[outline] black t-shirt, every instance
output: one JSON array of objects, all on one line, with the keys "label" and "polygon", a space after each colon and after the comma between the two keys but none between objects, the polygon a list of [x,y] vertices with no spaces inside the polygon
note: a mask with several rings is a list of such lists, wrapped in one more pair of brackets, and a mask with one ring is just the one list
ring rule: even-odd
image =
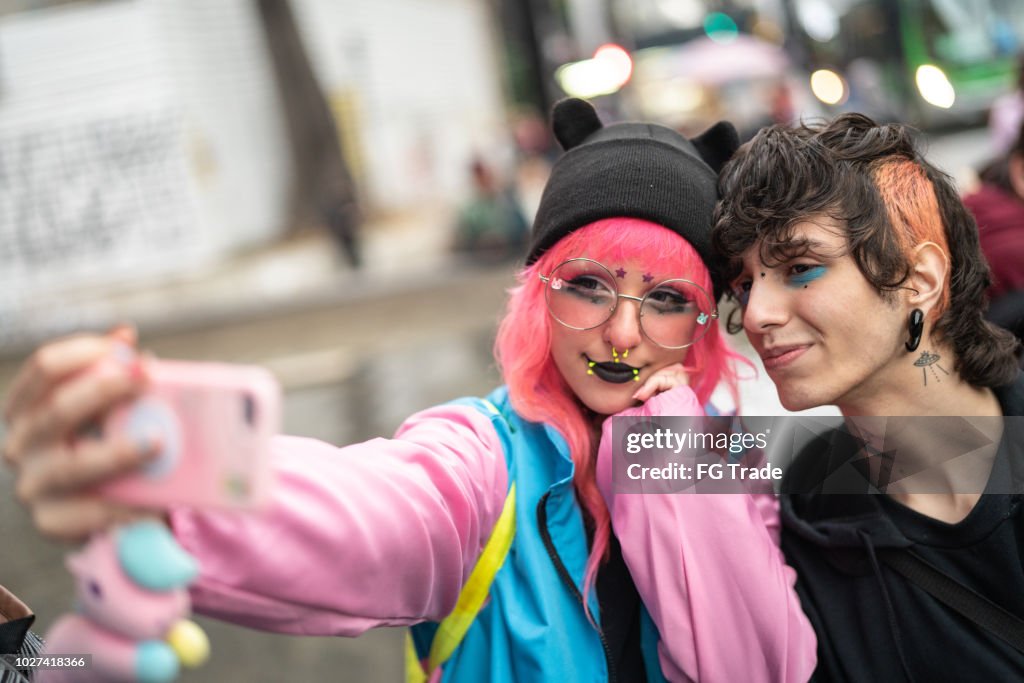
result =
[{"label": "black t-shirt", "polygon": [[637,590],[623,558],[620,543],[612,533],[609,545],[609,561],[598,569],[595,586],[601,613],[601,624],[611,661],[615,668],[617,680],[623,683],[646,680],[646,673],[643,660],[640,635],[640,613],[641,601]]},{"label": "black t-shirt", "polygon": [[[797,592],[818,636],[819,661],[814,681],[1024,681],[1024,654],[937,600],[934,596],[888,567],[877,555],[877,549],[908,547],[939,570],[1024,620],[1024,506],[1019,492],[1024,459],[1024,436],[1019,416],[1007,421],[986,491],[966,518],[953,525],[920,514],[883,495],[841,494],[799,494],[783,498],[783,551],[798,575]],[[997,393],[1006,416],[1021,415],[1024,381],[1020,377],[1013,385]],[[803,462],[810,470],[828,454],[817,451]]]}]

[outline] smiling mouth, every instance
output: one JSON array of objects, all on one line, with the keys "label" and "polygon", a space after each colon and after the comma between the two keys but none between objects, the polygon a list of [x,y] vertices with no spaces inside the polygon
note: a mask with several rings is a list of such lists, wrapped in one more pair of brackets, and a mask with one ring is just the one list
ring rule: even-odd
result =
[{"label": "smiling mouth", "polygon": [[766,370],[780,369],[788,365],[804,354],[803,353],[811,346],[807,344],[774,349],[765,353],[762,357],[762,361]]},{"label": "smiling mouth", "polygon": [[592,360],[588,357],[584,356],[587,362],[589,372],[606,382],[618,384],[628,382],[638,378],[640,369],[625,363],[603,362],[599,363]]}]

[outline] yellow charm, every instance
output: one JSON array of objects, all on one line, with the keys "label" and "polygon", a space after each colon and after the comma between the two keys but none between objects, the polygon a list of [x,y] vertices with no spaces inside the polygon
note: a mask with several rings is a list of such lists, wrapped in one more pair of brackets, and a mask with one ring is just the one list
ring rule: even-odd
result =
[{"label": "yellow charm", "polygon": [[166,637],[166,641],[181,661],[184,666],[192,668],[200,666],[209,658],[210,650],[210,643],[204,631],[194,622],[190,620],[179,620],[171,629]]}]

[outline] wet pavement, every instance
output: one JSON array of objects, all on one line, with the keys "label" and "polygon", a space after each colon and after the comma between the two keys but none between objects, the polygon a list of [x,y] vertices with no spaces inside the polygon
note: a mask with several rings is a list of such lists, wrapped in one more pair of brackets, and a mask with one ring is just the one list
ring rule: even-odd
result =
[{"label": "wet pavement", "polygon": [[[499,383],[491,352],[496,321],[512,278],[510,268],[474,270],[462,278],[404,289],[367,300],[302,310],[266,319],[258,318],[176,334],[142,339],[142,345],[163,357],[257,363],[271,367],[285,386],[284,431],[341,445],[392,434],[401,421],[415,411],[465,395],[482,395]],[[402,676],[402,629],[381,629],[356,639],[295,637],[266,634],[200,618],[213,643],[213,658],[204,668],[184,674],[182,681],[397,681]],[[24,599],[38,615],[37,630],[43,633],[53,619],[72,604],[70,580],[60,561],[67,548],[41,539],[33,530],[27,514],[13,499],[10,473],[0,467],[0,582]],[[11,361],[0,365],[0,392],[4,391],[16,365]]]}]

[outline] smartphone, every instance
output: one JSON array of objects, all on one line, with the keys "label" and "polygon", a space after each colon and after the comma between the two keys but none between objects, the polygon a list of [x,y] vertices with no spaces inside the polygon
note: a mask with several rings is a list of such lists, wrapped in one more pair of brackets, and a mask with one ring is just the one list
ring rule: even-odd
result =
[{"label": "smartphone", "polygon": [[117,407],[101,421],[102,436],[117,434],[135,439],[158,438],[161,447],[157,457],[135,472],[128,473],[98,487],[101,494],[111,500],[151,508],[164,508],[176,505],[249,509],[259,507],[266,502],[270,485],[270,439],[281,430],[281,389],[270,371],[254,366],[148,359],[145,367],[150,383],[146,391],[130,403]]}]

